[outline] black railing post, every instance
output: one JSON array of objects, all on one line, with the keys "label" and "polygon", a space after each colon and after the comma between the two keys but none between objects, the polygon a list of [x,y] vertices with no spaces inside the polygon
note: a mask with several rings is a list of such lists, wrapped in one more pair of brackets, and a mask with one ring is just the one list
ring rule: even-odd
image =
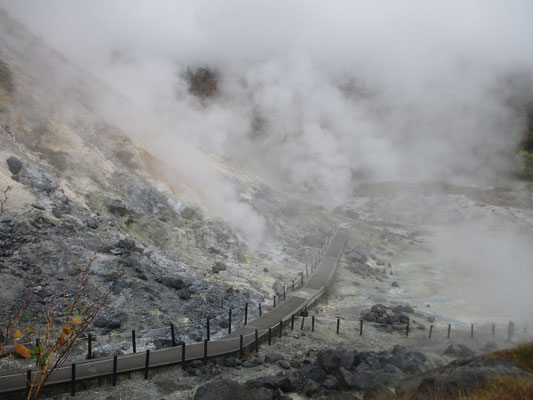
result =
[{"label": "black railing post", "polygon": [[204,341],[204,355],[203,359],[204,357],[203,363],[204,361],[204,365],[207,365],[207,359],[208,345],[208,341],[206,338]]},{"label": "black railing post", "polygon": [[451,338],[450,337],[451,329],[451,324],[448,324],[447,339]]},{"label": "black railing post", "polygon": [[262,315],[262,306],[260,302],[259,304],[259,317],[263,316]]},{"label": "black railing post", "polygon": [[92,340],[93,338],[91,334],[89,332],[88,337],[88,348],[87,359],[92,359]]},{"label": "black railing post", "polygon": [[118,361],[118,357],[116,354],[113,358],[113,362],[112,379],[112,386],[116,386],[117,378]]},{"label": "black railing post", "polygon": [[302,317],[301,328],[301,330],[303,330],[305,319],[305,317]]},{"label": "black railing post", "polygon": [[206,325],[207,340],[209,341],[210,339],[210,318],[207,318]]},{"label": "black railing post", "polygon": [[409,322],[407,322],[406,329],[406,337],[408,337],[409,333]]},{"label": "black railing post", "polygon": [[259,342],[258,329],[255,329],[255,348],[257,354],[259,351]]},{"label": "black railing post", "polygon": [[239,346],[239,354],[241,361],[244,357],[243,338],[243,335],[240,335],[239,341],[240,339]]},{"label": "black railing post", "polygon": [[186,343],[184,342],[182,342],[182,351],[181,360],[182,368],[185,369],[185,361],[186,357],[185,356],[186,352],[185,347],[186,349]]},{"label": "black railing post", "polygon": [[515,328],[514,323],[513,321],[509,321],[508,330],[508,341],[511,341],[514,334]]},{"label": "black railing post", "polygon": [[364,335],[363,334],[363,319],[361,319],[360,322],[360,336]]},{"label": "black railing post", "polygon": [[340,320],[341,319],[337,318],[336,333],[339,334],[340,326]]},{"label": "black railing post", "polygon": [[433,338],[432,337],[433,325],[430,325],[429,335],[429,339]]},{"label": "black railing post", "polygon": [[148,379],[149,367],[150,354],[150,350],[148,348],[146,351],[145,359],[145,363],[144,378],[147,379]]},{"label": "black railing post", "polygon": [[291,317],[291,330],[294,330],[294,314],[292,314]]},{"label": "black railing post", "polygon": [[285,302],[286,298],[286,288],[287,287],[283,286],[283,299]]},{"label": "black railing post", "polygon": [[131,336],[132,340],[132,348],[134,355],[136,352],[136,334],[135,330],[132,330]]},{"label": "black railing post", "polygon": [[229,309],[229,322],[228,331],[230,335],[232,331],[232,309]]},{"label": "black railing post", "polygon": [[315,326],[315,317],[313,314],[312,319],[312,332],[314,332]]},{"label": "black railing post", "polygon": [[30,394],[32,383],[32,371],[28,369],[26,372],[26,397],[29,398],[30,398]]},{"label": "black railing post", "polygon": [[173,347],[176,346],[176,341],[175,337],[174,324],[172,323],[170,324],[171,332],[171,342]]},{"label": "black railing post", "polygon": [[276,305],[276,297],[274,294],[273,302],[273,306],[275,309]]},{"label": "black railing post", "polygon": [[248,317],[248,303],[245,303],[245,312],[244,321],[244,325],[247,325]]},{"label": "black railing post", "polygon": [[76,363],[72,363],[71,368],[71,396],[75,396],[76,390]]}]

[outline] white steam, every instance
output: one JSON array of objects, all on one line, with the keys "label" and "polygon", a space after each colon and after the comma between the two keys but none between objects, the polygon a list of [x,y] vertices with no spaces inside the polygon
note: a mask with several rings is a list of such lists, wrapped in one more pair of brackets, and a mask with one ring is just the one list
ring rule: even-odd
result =
[{"label": "white steam", "polygon": [[[125,95],[133,104],[167,127],[149,138],[153,146],[162,149],[158,155],[173,162],[173,149],[187,142],[211,152],[246,159],[257,168],[330,208],[339,204],[351,194],[353,181],[366,180],[434,181],[443,179],[486,186],[509,167],[509,155],[524,129],[524,121],[514,109],[506,107],[505,78],[533,69],[533,4],[530,0],[366,1],[271,0],[267,1],[231,0],[158,0],[82,2],[69,0],[0,0],[0,4],[64,54]],[[224,193],[222,211],[236,226],[254,221],[252,230],[260,230],[262,225],[251,209],[239,202],[236,192],[209,172],[198,174],[207,180],[206,196],[214,203],[219,193]],[[220,95],[203,103],[190,94],[183,76],[187,67],[208,66],[220,72]],[[196,166],[204,164],[191,156],[173,164],[194,176]]]}]

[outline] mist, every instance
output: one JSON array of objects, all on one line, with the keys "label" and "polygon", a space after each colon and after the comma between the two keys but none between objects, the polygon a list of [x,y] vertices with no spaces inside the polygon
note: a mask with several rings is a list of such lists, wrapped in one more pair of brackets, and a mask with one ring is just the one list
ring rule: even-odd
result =
[{"label": "mist", "polygon": [[[350,198],[354,183],[387,181],[420,182],[446,181],[490,188],[515,168],[513,154],[526,125],[523,110],[532,100],[508,84],[515,75],[530,79],[533,63],[532,1],[397,1],[386,0],[371,2],[340,0],[326,3],[319,1],[181,1],[161,0],[84,2],[64,0],[0,0],[0,5],[67,57],[123,95],[151,121],[158,121],[157,129],[134,131],[137,138],[144,139],[157,155],[195,180],[206,201],[256,243],[261,241],[265,222],[240,200],[236,189],[209,166],[205,152],[242,159],[266,176],[290,190],[331,209]],[[206,66],[219,74],[219,94],[203,101],[190,94],[185,76],[186,69]],[[121,112],[111,108],[104,111],[111,116]]]}]

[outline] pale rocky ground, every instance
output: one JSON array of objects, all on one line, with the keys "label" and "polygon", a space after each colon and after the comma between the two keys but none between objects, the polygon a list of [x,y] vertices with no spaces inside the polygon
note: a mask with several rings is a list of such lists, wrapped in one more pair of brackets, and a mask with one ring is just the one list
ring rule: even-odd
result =
[{"label": "pale rocky ground", "polygon": [[[328,295],[309,312],[317,318],[315,333],[310,331],[310,320],[306,319],[304,331],[300,331],[300,319],[296,320],[294,333],[287,328],[282,339],[274,339],[273,346],[261,345],[259,358],[271,353],[282,353],[287,360],[307,358],[313,359],[316,350],[322,348],[347,348],[359,351],[386,351],[398,344],[426,354],[428,368],[444,365],[454,359],[441,354],[451,344],[464,344],[480,355],[494,349],[485,347],[492,340],[490,322],[495,322],[497,327],[495,343],[498,348],[504,348],[532,337],[524,334],[522,321],[517,321],[517,332],[511,344],[506,340],[508,319],[484,307],[484,302],[469,304],[471,308],[457,307],[469,293],[456,288],[452,293],[444,291],[448,282],[459,279],[451,275],[446,282],[434,278],[443,274],[436,254],[432,253],[427,244],[432,231],[446,229],[447,220],[440,225],[425,226],[416,221],[406,224],[395,221],[393,225],[371,220],[386,210],[377,210],[383,198],[369,198],[364,195],[351,201],[349,207],[360,216],[356,219],[345,216],[341,218],[352,230],[346,250],[356,247],[365,249],[371,255],[365,264],[380,271],[385,268],[387,275],[378,274],[365,278],[352,271],[352,263],[343,257],[335,282]],[[100,398],[119,399],[128,397],[143,398],[192,399],[198,386],[216,378],[232,379],[242,383],[253,378],[275,374],[285,370],[276,363],[250,367],[241,366],[229,368],[210,363],[209,371],[199,376],[191,376],[177,367],[158,372],[154,370],[147,382],[139,375],[131,379],[123,378],[116,388],[106,387],[78,393],[79,398]],[[424,330],[411,328],[409,337],[405,337],[405,331],[389,332],[365,323],[363,336],[359,335],[360,312],[378,302],[388,305],[411,303],[416,313],[410,317],[425,326]],[[508,197],[526,199],[522,204],[474,205],[465,209],[456,205],[471,201],[467,195],[449,195],[450,208],[468,216],[487,211],[491,214],[519,213],[525,217],[520,222],[520,229],[525,232],[531,228],[531,191],[525,188],[515,192],[511,190],[504,192]],[[373,200],[372,214],[363,205],[357,208],[353,205],[364,201]],[[429,319],[435,318],[432,340],[428,338]],[[450,340],[445,339],[448,322],[453,326]],[[341,327],[339,336],[335,331],[336,318],[341,318]],[[470,323],[475,323],[475,339],[470,338]],[[306,398],[305,395],[290,393],[292,399]],[[401,214],[390,219],[397,221],[406,216]],[[442,213],[447,211],[440,205],[435,212]],[[399,288],[391,287],[391,281],[398,281]],[[389,205],[385,202],[381,206],[390,211]],[[387,196],[396,197],[397,193],[391,192]],[[446,197],[439,188],[438,195]],[[248,359],[256,358],[252,352]],[[454,297],[456,293],[465,297]]]}]

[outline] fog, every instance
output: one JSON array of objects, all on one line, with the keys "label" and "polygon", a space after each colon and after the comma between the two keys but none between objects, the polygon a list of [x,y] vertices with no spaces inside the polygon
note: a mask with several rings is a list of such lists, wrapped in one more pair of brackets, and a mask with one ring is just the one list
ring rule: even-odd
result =
[{"label": "fog", "polygon": [[[186,175],[213,209],[256,244],[261,241],[265,221],[239,199],[236,189],[209,165],[215,165],[205,152],[244,159],[264,175],[288,189],[331,209],[351,197],[354,183],[387,181],[418,182],[446,181],[480,187],[498,186],[517,167],[516,146],[526,127],[524,108],[533,104],[533,32],[531,0],[365,1],[272,0],[266,1],[233,0],[191,1],[151,0],[114,0],[86,2],[69,0],[0,0],[0,5],[64,55],[126,97],[150,121],[158,121],[144,133],[152,151]],[[483,287],[484,295],[498,293],[495,302],[509,304],[531,292],[520,284],[509,302],[503,301],[508,291],[496,291],[494,282],[504,282],[509,290],[517,279],[529,283],[531,272],[524,270],[532,258],[530,239],[511,230],[494,237],[489,226],[479,224],[474,231],[436,240],[434,247],[439,254],[455,254],[455,264],[491,278]],[[219,94],[201,101],[190,93],[185,77],[187,68],[208,67],[219,74]],[[104,111],[110,116],[121,113],[112,107]],[[138,128],[135,134],[142,139],[144,134]],[[516,256],[519,263],[506,262]],[[482,253],[483,259],[471,256]]]},{"label": "fog", "polygon": [[460,301],[461,307],[457,312],[466,314],[475,310],[478,316],[506,319],[512,319],[521,323],[525,321],[533,322],[533,311],[531,307],[533,296],[531,289],[533,274],[531,263],[533,252],[531,245],[531,238],[521,235],[508,223],[503,220],[495,221],[483,220],[454,227],[448,231],[436,234],[432,239],[436,255],[446,263],[446,276],[443,280],[442,293]]},{"label": "fog", "polygon": [[[515,108],[503,106],[510,96],[505,80],[533,69],[533,27],[528,19],[533,13],[531,1],[409,1],[405,2],[315,1],[135,1],[84,2],[63,0],[22,0],[15,2],[2,0],[1,5],[68,57],[126,96],[135,106],[173,127],[170,137],[161,137],[163,141],[185,140],[205,150],[245,159],[331,208],[348,197],[353,180],[399,180],[408,181],[451,180],[489,186],[497,175],[508,171],[511,152],[524,129],[524,120]],[[220,94],[203,105],[189,93],[183,76],[187,67],[208,66],[220,73]],[[251,135],[254,118],[262,120],[262,131]]]}]

